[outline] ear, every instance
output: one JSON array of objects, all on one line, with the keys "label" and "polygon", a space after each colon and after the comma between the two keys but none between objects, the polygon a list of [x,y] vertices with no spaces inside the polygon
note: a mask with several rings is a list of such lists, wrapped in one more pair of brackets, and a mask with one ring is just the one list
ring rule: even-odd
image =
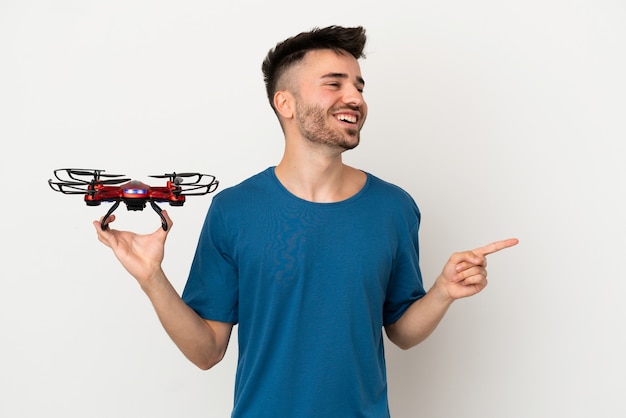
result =
[{"label": "ear", "polygon": [[274,96],[274,105],[276,110],[281,117],[285,119],[289,119],[293,118],[295,111],[295,106],[294,97],[287,91],[283,90],[281,91],[277,91]]}]

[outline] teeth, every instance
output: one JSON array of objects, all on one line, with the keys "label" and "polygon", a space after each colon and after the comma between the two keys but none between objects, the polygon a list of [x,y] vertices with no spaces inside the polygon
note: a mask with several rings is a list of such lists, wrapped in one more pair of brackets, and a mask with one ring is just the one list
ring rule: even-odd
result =
[{"label": "teeth", "polygon": [[337,119],[339,119],[339,120],[351,123],[356,123],[357,119],[357,117],[353,115],[343,114],[339,114],[341,115],[337,115]]}]

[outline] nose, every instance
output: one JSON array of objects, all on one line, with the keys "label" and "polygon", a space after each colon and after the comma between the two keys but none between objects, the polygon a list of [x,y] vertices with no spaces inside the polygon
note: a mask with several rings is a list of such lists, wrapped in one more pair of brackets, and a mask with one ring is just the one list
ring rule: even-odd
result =
[{"label": "nose", "polygon": [[353,85],[347,85],[343,99],[346,104],[355,107],[359,107],[365,104],[365,101],[360,87]]}]

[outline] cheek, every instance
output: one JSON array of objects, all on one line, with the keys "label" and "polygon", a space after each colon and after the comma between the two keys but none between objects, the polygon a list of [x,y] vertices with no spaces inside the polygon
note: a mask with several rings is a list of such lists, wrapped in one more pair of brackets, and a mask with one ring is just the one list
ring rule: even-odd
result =
[{"label": "cheek", "polygon": [[361,126],[364,123],[367,117],[368,113],[368,106],[364,103],[363,102],[362,111]]}]

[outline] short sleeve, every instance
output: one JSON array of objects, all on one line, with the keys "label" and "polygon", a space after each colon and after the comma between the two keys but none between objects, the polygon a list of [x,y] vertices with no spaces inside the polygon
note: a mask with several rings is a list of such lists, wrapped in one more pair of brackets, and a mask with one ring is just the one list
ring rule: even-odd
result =
[{"label": "short sleeve", "polygon": [[219,194],[213,201],[205,219],[191,267],[188,279],[184,289],[182,297],[185,302],[203,318],[223,322],[238,323],[238,271],[231,254],[228,231],[220,208]]},{"label": "short sleeve", "polygon": [[411,304],[425,295],[419,260],[419,246],[418,233],[420,221],[420,213],[414,202],[410,198],[411,206],[409,224],[398,228],[398,245],[394,259],[391,275],[383,308],[383,324],[388,325],[397,321],[401,317]]}]

